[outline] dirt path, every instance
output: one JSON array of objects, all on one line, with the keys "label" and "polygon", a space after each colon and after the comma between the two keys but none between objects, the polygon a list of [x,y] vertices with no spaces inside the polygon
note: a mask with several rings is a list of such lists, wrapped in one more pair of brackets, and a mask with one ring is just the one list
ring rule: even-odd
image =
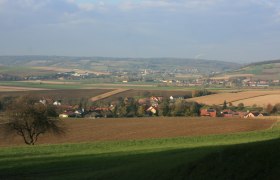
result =
[{"label": "dirt path", "polygon": [[107,98],[113,95],[114,95],[130,90],[128,89],[118,89],[111,91],[97,96],[90,98],[90,101],[94,102],[99,100]]}]

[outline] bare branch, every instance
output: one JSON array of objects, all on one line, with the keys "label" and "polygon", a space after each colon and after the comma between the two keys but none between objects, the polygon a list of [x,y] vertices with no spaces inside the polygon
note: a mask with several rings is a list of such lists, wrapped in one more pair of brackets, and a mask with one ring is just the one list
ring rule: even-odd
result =
[{"label": "bare branch", "polygon": [[54,113],[55,111],[53,106],[49,107],[46,105],[41,104],[33,98],[30,99],[22,96],[19,100],[12,104],[6,113],[9,120],[5,128],[7,133],[15,133],[23,138],[23,139],[26,144],[33,145],[37,142],[38,138],[41,134],[50,133],[56,135],[60,135],[65,133],[64,123],[63,125],[60,120],[59,121],[56,115],[56,118]]}]

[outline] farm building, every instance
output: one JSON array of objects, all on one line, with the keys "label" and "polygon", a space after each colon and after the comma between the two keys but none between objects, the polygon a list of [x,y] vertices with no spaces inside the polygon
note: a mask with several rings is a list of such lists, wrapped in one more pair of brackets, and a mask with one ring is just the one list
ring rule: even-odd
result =
[{"label": "farm building", "polygon": [[200,116],[205,116],[216,117],[217,115],[217,113],[215,109],[201,109],[200,112]]},{"label": "farm building", "polygon": [[62,118],[75,117],[75,113],[72,111],[66,111],[61,114],[59,114],[59,117]]},{"label": "farm building", "polygon": [[145,111],[150,112],[153,114],[156,114],[157,112],[157,107],[152,106],[150,107]]},{"label": "farm building", "polygon": [[225,118],[230,117],[244,117],[244,112],[238,112],[228,109],[221,111],[222,118],[223,117],[227,117]]},{"label": "farm building", "polygon": [[251,118],[261,117],[265,116],[261,113],[257,112],[250,112],[246,114],[245,113],[244,118]]}]

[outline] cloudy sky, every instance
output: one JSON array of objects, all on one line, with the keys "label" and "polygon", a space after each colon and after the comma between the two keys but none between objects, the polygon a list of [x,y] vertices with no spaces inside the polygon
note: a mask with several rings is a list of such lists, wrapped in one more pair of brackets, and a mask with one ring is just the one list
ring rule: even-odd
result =
[{"label": "cloudy sky", "polygon": [[0,0],[0,55],[56,55],[81,56],[140,57],[170,57],[191,58],[210,59],[240,62],[247,62],[276,59],[280,59],[280,0],[274,0]]}]

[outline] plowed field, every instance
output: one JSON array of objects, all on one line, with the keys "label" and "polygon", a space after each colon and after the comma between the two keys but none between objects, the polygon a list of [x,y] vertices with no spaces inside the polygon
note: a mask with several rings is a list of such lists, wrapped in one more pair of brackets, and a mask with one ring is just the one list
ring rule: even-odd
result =
[{"label": "plowed field", "polygon": [[[70,119],[64,120],[68,130],[66,135],[59,137],[54,137],[50,135],[46,135],[39,138],[38,144],[67,143],[89,142],[98,141],[123,140],[158,138],[178,137],[185,136],[195,136],[217,134],[223,134],[249,131],[262,130],[271,127],[275,120],[253,119],[234,119],[212,118],[120,118],[118,119],[97,119],[93,120],[87,119]],[[4,138],[1,134],[0,139],[0,146],[23,145],[22,139],[19,137],[15,137],[11,139]]]}]

